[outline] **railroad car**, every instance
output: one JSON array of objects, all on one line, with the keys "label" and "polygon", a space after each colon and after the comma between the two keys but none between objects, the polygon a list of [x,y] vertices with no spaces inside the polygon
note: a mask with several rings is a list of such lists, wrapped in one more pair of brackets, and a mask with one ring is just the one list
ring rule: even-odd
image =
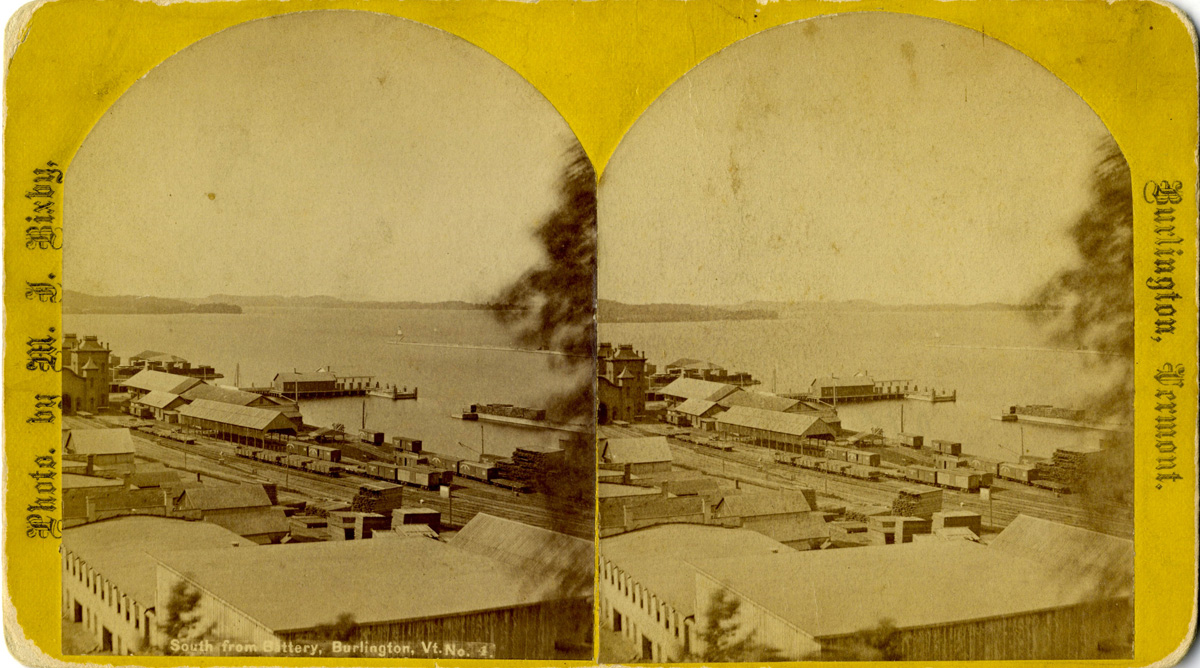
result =
[{"label": "railroad car", "polygon": [[881,462],[881,457],[879,453],[860,450],[852,450],[847,453],[848,457],[847,461],[867,466],[879,466]]},{"label": "railroad car", "polygon": [[364,467],[367,476],[391,482],[399,482],[398,473],[398,469],[397,465],[380,462],[367,462]]},{"label": "railroad car", "polygon": [[412,466],[425,465],[430,463],[429,459],[426,455],[405,451],[396,451],[394,454],[394,463],[400,466]]},{"label": "railroad car", "polygon": [[851,465],[846,471],[846,475],[855,479],[864,480],[875,482],[879,481],[882,477],[882,473],[879,469],[865,465]]},{"label": "railroad car", "polygon": [[258,454],[262,450],[251,446],[239,445],[235,447],[235,454],[239,457],[250,459],[256,459]]},{"label": "railroad car", "polygon": [[1028,484],[1032,484],[1037,481],[1039,477],[1035,464],[1024,464],[1005,462],[999,465],[998,472],[998,476],[1003,479],[1011,480]]},{"label": "railroad car", "polygon": [[1000,462],[995,460],[971,456],[966,458],[967,463],[971,469],[985,473],[989,473],[995,476],[999,475]]},{"label": "railroad car", "polygon": [[962,447],[962,443],[951,441],[934,439],[930,443],[932,449],[943,454],[957,456],[961,455]]},{"label": "railroad car", "polygon": [[426,458],[427,462],[413,462],[416,463],[426,463],[433,467],[453,471],[457,471],[459,463],[463,458],[426,451],[421,454]]},{"label": "railroad car", "polygon": [[489,482],[495,479],[497,475],[497,467],[491,463],[479,462],[464,460],[458,463],[457,473],[464,477],[486,482]]},{"label": "railroad car", "polygon": [[422,452],[422,440],[397,436],[392,438],[393,447],[398,450],[405,452],[418,453]]},{"label": "railroad car", "polygon": [[924,442],[923,436],[914,434],[904,433],[899,433],[897,436],[900,445],[914,449],[922,449]]},{"label": "railroad car", "polygon": [[1060,494],[1068,494],[1072,492],[1069,486],[1065,484],[1053,481],[1039,479],[1032,483],[1033,486],[1053,491]]},{"label": "railroad car", "polygon": [[845,448],[834,446],[825,447],[825,457],[831,460],[848,461],[848,455],[849,451]]},{"label": "railroad car", "polygon": [[912,465],[907,468],[907,478],[919,482],[926,484],[933,485],[937,485],[937,470],[930,467],[916,465]]},{"label": "railroad car", "polygon": [[441,471],[422,466],[393,466],[393,470],[396,477],[388,480],[403,484],[428,489],[435,489],[442,483]]},{"label": "railroad car", "polygon": [[964,470],[954,469],[936,470],[936,482],[938,486],[950,488],[960,491],[973,492],[978,491],[980,482],[978,474],[971,473]]},{"label": "railroad car", "polygon": [[342,453],[340,449],[328,446],[312,444],[307,446],[307,456],[311,458],[331,462],[340,462]]},{"label": "railroad car", "polygon": [[294,455],[287,455],[284,464],[290,468],[301,470],[309,470],[312,462],[317,461],[306,456]]},{"label": "railroad car", "polygon": [[990,471],[982,471],[971,469],[970,470],[974,473],[978,474],[980,478],[979,484],[981,488],[985,486],[989,488],[993,486],[994,478],[994,473]]},{"label": "railroad car", "polygon": [[315,473],[332,477],[340,477],[345,468],[338,462],[333,462],[320,459],[313,459],[309,465],[309,470]]}]

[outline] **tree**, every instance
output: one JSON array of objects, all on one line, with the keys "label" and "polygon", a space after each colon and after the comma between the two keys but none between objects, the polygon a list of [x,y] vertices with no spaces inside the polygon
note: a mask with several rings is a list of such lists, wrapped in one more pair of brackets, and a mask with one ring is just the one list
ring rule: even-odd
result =
[{"label": "tree", "polygon": [[904,659],[899,631],[890,619],[882,619],[877,626],[858,631],[837,646],[826,648],[810,660],[851,661],[899,661]]},{"label": "tree", "polygon": [[[1133,201],[1129,166],[1114,140],[1108,136],[1099,147],[1100,158],[1093,172],[1090,205],[1070,228],[1077,255],[1076,262],[1042,286],[1032,299],[1037,304],[1060,306],[1059,310],[1032,311],[1030,315],[1046,326],[1052,343],[1072,348],[1101,352],[1094,362],[1110,375],[1108,384],[1089,398],[1089,410],[1099,418],[1114,417],[1128,422],[1133,410],[1134,292],[1133,273]],[[1076,486],[1088,508],[1096,508],[1101,515],[1104,502],[1132,503],[1133,485],[1132,439],[1121,437],[1105,441],[1106,451]]]},{"label": "tree", "polygon": [[210,638],[212,626],[200,629],[202,619],[199,610],[202,595],[198,589],[190,586],[183,580],[179,580],[172,587],[162,620],[158,624],[165,644],[159,649],[164,655],[174,655],[180,653],[171,649],[170,640],[198,641]]},{"label": "tree", "polygon": [[755,640],[756,630],[751,630],[742,634],[738,618],[741,601],[723,589],[717,589],[710,598],[704,627],[700,634],[704,649],[701,660],[705,662],[721,663],[738,662],[771,662],[786,659],[778,650]]}]

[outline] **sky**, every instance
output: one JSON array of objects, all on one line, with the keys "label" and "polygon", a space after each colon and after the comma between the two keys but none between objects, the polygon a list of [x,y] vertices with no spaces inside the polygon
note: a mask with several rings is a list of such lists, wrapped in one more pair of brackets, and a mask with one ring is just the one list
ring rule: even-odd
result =
[{"label": "sky", "polygon": [[1107,129],[1077,94],[1041,66],[1005,44],[971,30],[940,21],[900,14],[856,13],[789,24],[746,38],[702,62],[655,101],[626,134],[601,178],[599,194],[599,292],[602,298],[637,303],[733,304],[756,300],[793,302],[865,299],[887,304],[1020,302],[1076,257],[1066,231],[1088,202],[1089,178]]},{"label": "sky", "polygon": [[202,40],[166,60],[130,88],[94,127],[67,171],[64,207],[70,223],[64,242],[64,287],[86,293],[197,297],[218,293],[245,295],[331,295],[349,299],[485,301],[541,259],[531,231],[555,205],[557,178],[576,139],[552,105],[519,75],[483,51],[454,36],[415,23],[367,12],[313,11],[247,22]]}]

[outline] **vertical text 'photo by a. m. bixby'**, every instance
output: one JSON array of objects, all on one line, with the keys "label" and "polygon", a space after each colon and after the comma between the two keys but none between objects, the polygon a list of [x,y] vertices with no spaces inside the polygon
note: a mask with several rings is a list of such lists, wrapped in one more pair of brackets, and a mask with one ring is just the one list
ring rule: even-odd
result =
[{"label": "vertical text 'photo by a. m. bixby'", "polygon": [[1133,650],[1132,350],[1133,346],[1132,199],[1129,166],[1103,123],[1085,101],[1044,67],[1005,43],[959,25],[908,15],[863,11],[788,24],[745,38],[704,61],[654,101],[624,137],[599,182],[598,348],[599,654],[602,662],[924,661],[1129,659]]},{"label": "vertical text 'photo by a. m. bixby'", "polygon": [[502,62],[458,37],[416,23],[370,12],[307,11],[242,23],[190,45],[144,74],[94,126],[66,171],[63,200],[70,227],[64,238],[62,648],[64,655],[266,656],[313,659],[591,659],[594,653],[594,324],[596,192],[594,172],[567,123],[538,91]]}]

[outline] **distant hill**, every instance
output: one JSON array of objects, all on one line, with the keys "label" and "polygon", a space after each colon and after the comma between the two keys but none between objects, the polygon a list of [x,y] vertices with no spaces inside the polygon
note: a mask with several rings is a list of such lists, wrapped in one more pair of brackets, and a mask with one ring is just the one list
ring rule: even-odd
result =
[{"label": "distant hill", "polygon": [[171,314],[194,313],[221,313],[238,314],[242,313],[242,308],[234,304],[218,302],[211,302],[199,304],[183,300],[153,297],[125,296],[97,296],[68,290],[64,290],[62,304],[63,314]]},{"label": "distant hill", "polygon": [[993,302],[977,304],[913,304],[887,305],[865,300],[785,302],[754,301],[728,306],[677,304],[632,304],[600,299],[598,317],[601,323],[634,322],[672,322],[734,320],[763,320],[801,317],[815,313],[850,312],[934,312],[957,311],[1023,311],[1056,310],[1061,307],[1050,305],[1018,305]]},{"label": "distant hill", "polygon": [[146,296],[100,296],[66,290],[63,297],[63,312],[70,314],[94,313],[117,314],[233,313],[242,313],[244,308],[269,307],[400,309],[471,310],[488,310],[496,307],[486,304],[477,304],[461,301],[445,301],[428,303],[413,301],[351,301],[329,296],[292,297],[276,296],[244,296],[219,294],[201,298],[176,299]]},{"label": "distant hill", "polygon": [[732,320],[754,320],[775,319],[779,316],[774,310],[733,308],[680,304],[658,304],[634,305],[601,299],[599,305],[597,317],[600,322],[608,323],[623,322],[678,322]]}]

